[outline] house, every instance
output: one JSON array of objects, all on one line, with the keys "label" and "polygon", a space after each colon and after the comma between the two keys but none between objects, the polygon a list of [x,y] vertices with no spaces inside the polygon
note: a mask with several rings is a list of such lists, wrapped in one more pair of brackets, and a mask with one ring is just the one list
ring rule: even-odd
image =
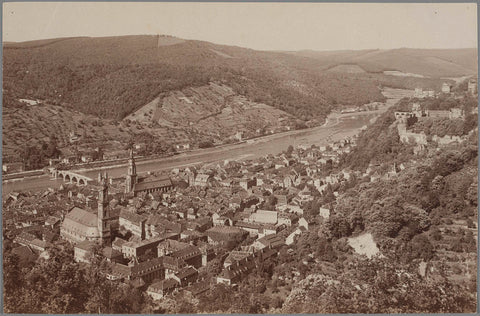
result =
[{"label": "house", "polygon": [[477,80],[475,79],[470,79],[468,82],[468,92],[473,95],[475,95],[477,92]]},{"label": "house", "polygon": [[258,239],[253,243],[253,247],[257,250],[259,250],[265,248],[276,248],[281,246],[285,244],[285,243],[284,239],[280,236],[275,234],[270,234]]},{"label": "house", "polygon": [[444,110],[428,110],[427,109],[426,114],[428,117],[437,118],[449,118],[450,116],[450,111]]},{"label": "house", "polygon": [[200,217],[202,218],[197,218],[196,220],[192,222],[194,225],[196,230],[200,232],[204,232],[205,231],[213,226],[212,219],[213,218],[207,217]]},{"label": "house", "polygon": [[233,223],[232,219],[226,216],[222,216],[217,213],[214,213],[212,216],[213,226],[232,226],[233,224]]},{"label": "house", "polygon": [[147,219],[143,216],[137,214],[124,209],[121,209],[119,216],[119,226],[122,227],[122,226],[133,234],[143,239],[145,238],[145,224]]},{"label": "house", "polygon": [[279,225],[283,224],[289,227],[296,223],[298,221],[298,217],[296,214],[288,213],[279,213],[278,216],[278,223]]},{"label": "house", "polygon": [[249,256],[253,253],[253,248],[252,251],[243,250],[237,251],[239,250],[234,250],[229,253],[227,257],[224,261],[224,265],[223,263],[224,268],[226,268],[231,265],[238,261],[239,261]]},{"label": "house", "polygon": [[183,287],[191,284],[198,279],[198,272],[194,267],[188,266],[183,268],[178,272],[172,276],[172,279],[176,281]]},{"label": "house", "polygon": [[82,154],[81,159],[81,161],[85,163],[92,162],[94,159],[94,153],[90,152]]},{"label": "house", "polygon": [[300,184],[300,181],[298,176],[294,175],[287,175],[283,180],[283,187],[285,188],[289,188]]},{"label": "house", "polygon": [[287,195],[283,194],[277,194],[275,195],[274,195],[277,200],[277,205],[287,205],[289,201],[289,197]]},{"label": "house", "polygon": [[286,241],[285,239],[285,244],[288,246],[293,245],[295,241],[295,237],[301,234],[301,231],[297,229],[298,230],[296,230],[287,236]]},{"label": "house", "polygon": [[176,144],[175,146],[177,150],[188,150],[190,149],[190,145],[189,143],[186,143],[182,144]]},{"label": "house", "polygon": [[167,256],[179,250],[181,250],[189,247],[191,245],[190,244],[183,242],[175,240],[167,239],[158,244],[157,249],[158,257]]},{"label": "house", "polygon": [[184,241],[184,242],[195,243],[202,241],[206,242],[208,241],[208,237],[205,234],[195,230],[184,230],[180,235],[180,239]]},{"label": "house", "polygon": [[268,235],[275,234],[276,234],[287,227],[284,225],[276,225],[264,224],[266,225],[262,225],[260,229],[258,231],[258,237],[260,238]]},{"label": "house", "polygon": [[256,212],[250,215],[249,220],[251,222],[259,223],[264,224],[276,224],[278,221],[278,213],[275,211],[261,210],[257,210]]},{"label": "house", "polygon": [[293,213],[299,215],[303,215],[303,211],[302,207],[298,205],[289,204],[287,205],[282,205],[284,206],[277,208],[280,210],[287,212]]},{"label": "house", "polygon": [[307,230],[308,230],[312,227],[311,226],[315,224],[314,220],[312,219],[306,219],[305,217],[301,217],[299,221],[299,227],[303,227]]},{"label": "house", "polygon": [[186,218],[192,220],[192,219],[196,219],[197,217],[197,213],[195,209],[193,208],[188,208],[186,214]]},{"label": "house", "polygon": [[214,226],[205,232],[208,237],[208,243],[214,245],[227,244],[231,243],[232,244],[237,244],[244,240],[247,237],[248,233],[238,227],[224,226]]},{"label": "house", "polygon": [[402,111],[398,111],[394,113],[395,118],[397,121],[400,120],[405,120],[407,119],[415,116],[414,113],[410,112]]},{"label": "house", "polygon": [[451,110],[450,108],[450,113],[449,118],[452,119],[464,119],[465,117],[465,113],[463,109],[457,108],[452,108]]},{"label": "house", "polygon": [[59,228],[61,221],[61,219],[57,217],[53,216],[49,216],[45,221],[45,226],[52,228],[50,229],[55,229]]},{"label": "house", "polygon": [[86,240],[79,243],[74,246],[74,260],[77,262],[91,263],[91,260],[94,254],[93,252],[95,247],[95,243],[91,241]]},{"label": "house", "polygon": [[451,92],[451,89],[452,85],[448,83],[444,82],[441,89],[442,93],[447,93],[447,94]]},{"label": "house", "polygon": [[235,223],[235,227],[239,228],[249,233],[250,236],[253,237],[258,236],[260,232],[262,229],[262,225],[261,225],[257,223],[252,223],[240,221],[239,221]]},{"label": "house", "polygon": [[123,256],[121,252],[112,248],[113,247],[106,246],[102,251],[103,257],[105,257],[108,263],[109,262],[116,263],[116,262],[120,263],[123,262]]},{"label": "house", "polygon": [[122,248],[123,244],[127,243],[127,241],[123,239],[116,237],[114,241],[112,243],[112,249],[113,249],[120,252],[122,251]]},{"label": "house", "polygon": [[242,199],[238,196],[236,196],[231,199],[229,203],[229,207],[233,209],[238,209],[242,207],[243,206],[242,201]]},{"label": "house", "polygon": [[[160,215],[151,215],[145,223],[146,235],[148,237],[154,237],[160,234],[165,233],[173,233],[180,234],[182,230],[182,226],[180,223],[176,223],[168,220],[164,217]],[[175,239],[172,235],[169,239]]]},{"label": "house", "polygon": [[319,215],[325,219],[329,219],[330,214],[330,210],[325,208],[320,207],[319,214]]},{"label": "house", "polygon": [[25,196],[27,196],[24,193],[20,192],[13,192],[9,194],[8,199],[15,201],[17,201],[20,197]]},{"label": "house", "polygon": [[21,233],[14,239],[14,242],[24,246],[28,246],[29,247],[33,250],[41,251],[45,251],[46,249],[49,245],[46,241],[40,240],[37,236],[32,233],[30,233],[25,231]]},{"label": "house", "polygon": [[256,266],[255,258],[251,255],[247,257],[230,265],[223,269],[221,273],[217,277],[217,283],[222,283],[228,285],[232,285],[240,281],[242,277],[252,271]]},{"label": "house", "polygon": [[240,187],[241,187],[245,190],[247,190],[251,188],[256,185],[256,178],[252,178],[254,179],[241,179],[239,182]]},{"label": "house", "polygon": [[196,268],[198,268],[202,266],[202,253],[198,247],[190,245],[186,246],[188,247],[183,248],[171,253],[170,256],[174,258],[179,260],[183,260],[186,264],[190,265]]},{"label": "house", "polygon": [[64,156],[63,155],[61,162],[65,164],[71,164],[76,162],[77,160],[77,159],[76,155],[72,154]]},{"label": "house", "polygon": [[277,250],[269,248],[265,248],[258,251],[254,252],[248,256],[230,265],[223,269],[221,273],[217,276],[216,283],[222,283],[228,285],[232,285],[238,283],[243,277],[249,273],[261,263],[269,258],[277,255]]},{"label": "house", "polygon": [[137,242],[132,241],[123,243],[121,253],[127,258],[137,258],[140,256],[144,255],[149,251],[157,254],[157,246],[163,241],[168,238],[169,234],[164,234],[150,239],[144,240]]},{"label": "house", "polygon": [[165,277],[169,278],[173,276],[174,274],[178,272],[183,268],[187,266],[187,265],[183,260],[179,259],[169,256],[164,256],[163,259],[163,263],[165,275]]},{"label": "house", "polygon": [[242,141],[243,133],[244,132],[239,131],[232,137],[235,139],[239,141]]},{"label": "house", "polygon": [[211,288],[211,283],[209,279],[205,280],[202,280],[192,284],[183,290],[185,292],[193,296],[196,296],[203,293],[207,291]]},{"label": "house", "polygon": [[2,168],[3,172],[6,173],[13,173],[20,172],[24,171],[24,166],[23,162],[13,162],[9,163],[3,163]]},{"label": "house", "polygon": [[201,173],[203,174],[198,174],[195,178],[195,180],[194,185],[197,186],[205,187],[208,186],[210,181],[212,177],[213,176],[209,174],[205,174]]},{"label": "house", "polygon": [[112,280],[117,280],[121,279],[130,281],[140,277],[144,282],[149,283],[156,279],[163,279],[165,276],[165,271],[164,258],[154,258],[140,263],[133,261],[133,265],[128,266],[117,263],[113,264],[111,272],[106,276]]},{"label": "house", "polygon": [[148,288],[146,292],[149,295],[155,300],[159,300],[163,298],[165,296],[174,292],[177,287],[178,289],[179,285],[179,284],[176,280],[172,279],[167,279],[151,284]]}]

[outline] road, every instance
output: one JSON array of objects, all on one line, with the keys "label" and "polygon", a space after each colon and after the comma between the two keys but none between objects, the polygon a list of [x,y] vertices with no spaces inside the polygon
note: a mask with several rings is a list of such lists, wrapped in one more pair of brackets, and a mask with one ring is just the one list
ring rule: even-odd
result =
[{"label": "road", "polygon": [[[250,142],[233,145],[229,145],[193,151],[171,157],[159,159],[152,161],[137,162],[137,173],[153,172],[202,163],[230,160],[252,159],[271,154],[276,155],[287,149],[289,145],[325,145],[333,141],[339,140],[357,133],[361,127],[368,124],[370,120],[376,117],[401,98],[406,92],[388,95],[387,105],[376,111],[343,114],[331,114],[325,125],[308,129],[292,131],[258,138]],[[2,197],[13,191],[22,191],[45,189],[49,187],[58,187],[64,182],[46,175],[22,179],[3,181],[2,190]],[[117,178],[126,175],[126,164],[93,169],[74,171],[95,179],[100,171],[108,171],[110,177]]]}]

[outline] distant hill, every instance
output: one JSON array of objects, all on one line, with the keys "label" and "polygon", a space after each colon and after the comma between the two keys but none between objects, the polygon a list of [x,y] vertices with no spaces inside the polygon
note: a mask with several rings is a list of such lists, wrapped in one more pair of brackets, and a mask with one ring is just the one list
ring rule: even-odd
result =
[{"label": "distant hill", "polygon": [[291,54],[317,59],[326,69],[341,65],[355,65],[369,72],[382,72],[388,70],[394,70],[406,73],[412,73],[434,78],[449,77],[458,77],[468,75],[475,75],[477,72],[477,58],[478,50],[474,48],[464,49],[419,49],[399,48],[401,49],[381,50],[339,51],[324,52],[310,51],[291,52]]},{"label": "distant hill", "polygon": [[[148,144],[149,154],[163,153],[178,144],[187,144],[192,148],[197,148],[200,143],[208,141],[217,144],[233,142],[247,138],[304,127],[304,124],[292,115],[265,104],[253,102],[235,92],[226,85],[212,83],[203,86],[193,87],[163,93],[119,122],[103,119],[64,107],[41,103],[35,104],[35,100],[18,100],[4,95],[3,124],[3,156],[5,160],[17,161],[23,157],[26,143],[31,147],[42,148],[54,138],[59,149],[64,153],[79,151],[87,152],[93,148],[101,147],[105,152],[109,153],[125,148],[117,144],[126,144],[132,139],[138,144]],[[77,135],[78,139],[71,141],[71,135]]]},{"label": "distant hill", "polygon": [[[474,52],[467,50],[448,61],[448,52],[433,55],[425,51],[408,50],[408,57],[403,56],[401,52],[394,54],[380,51],[340,52],[302,52],[294,53],[257,51],[239,47],[220,45],[199,41],[185,40],[169,36],[130,36],[90,38],[86,37],[64,38],[17,43],[5,43],[3,50],[4,92],[16,98],[39,99],[96,116],[120,120],[152,101],[162,93],[207,85],[212,82],[222,82],[251,101],[263,103],[288,113],[304,121],[321,122],[332,109],[339,105],[356,105],[384,100],[378,86],[387,86],[409,88],[419,87],[440,89],[442,81],[438,79],[424,80],[408,78],[396,78],[382,74],[381,69],[398,69],[413,72],[418,71],[420,65],[431,72],[437,72],[447,67],[457,71],[447,72],[449,76],[472,74],[470,56]],[[386,65],[390,56],[395,56],[394,61],[398,64],[405,63],[405,67]],[[344,66],[334,67],[342,63],[359,66]]]}]

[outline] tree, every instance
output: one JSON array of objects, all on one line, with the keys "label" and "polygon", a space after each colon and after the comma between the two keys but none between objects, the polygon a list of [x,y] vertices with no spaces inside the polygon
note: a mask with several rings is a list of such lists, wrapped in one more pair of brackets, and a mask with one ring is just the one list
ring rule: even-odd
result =
[{"label": "tree", "polygon": [[292,145],[289,145],[285,153],[287,157],[291,157],[292,153],[293,153],[294,149]]},{"label": "tree", "polygon": [[213,142],[210,140],[205,140],[207,141],[203,141],[199,143],[199,148],[210,148],[214,146]]},{"label": "tree", "polygon": [[331,236],[338,238],[349,236],[351,232],[351,228],[346,218],[343,216],[336,214],[332,214],[329,218],[327,222],[327,226],[330,232]]},{"label": "tree", "polygon": [[18,309],[18,305],[17,307],[19,295],[18,294],[21,290],[24,284],[23,275],[20,268],[18,256],[10,252],[8,253],[4,253],[3,269],[4,289],[4,306],[6,312],[14,312]]}]

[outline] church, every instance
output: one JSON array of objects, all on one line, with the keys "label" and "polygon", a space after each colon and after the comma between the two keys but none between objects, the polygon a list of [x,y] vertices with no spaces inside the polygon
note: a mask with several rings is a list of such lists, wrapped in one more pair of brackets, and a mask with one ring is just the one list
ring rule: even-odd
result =
[{"label": "church", "polygon": [[60,231],[61,237],[71,242],[76,243],[84,241],[89,241],[98,242],[102,244],[111,244],[111,232],[112,226],[116,227],[115,223],[118,223],[118,215],[111,214],[108,204],[108,186],[107,182],[108,178],[106,174],[100,177],[101,181],[101,188],[99,191],[98,199],[97,214],[88,211],[74,206],[65,217],[62,223]]},{"label": "church", "polygon": [[125,184],[125,193],[129,194],[133,194],[133,196],[137,196],[138,194],[143,192],[147,193],[160,192],[166,192],[174,188],[172,181],[168,177],[158,178],[151,180],[146,180],[138,177],[136,171],[136,167],[135,160],[133,154],[133,150],[130,150],[130,154],[129,163]]},{"label": "church", "polygon": [[[97,213],[92,212],[78,207],[73,207],[65,217],[62,223],[60,231],[61,237],[75,244],[85,241],[97,242],[106,245],[110,245],[112,241],[112,237],[119,229],[121,225],[126,228],[141,239],[145,239],[145,219],[127,210],[120,207],[113,209],[109,206],[108,197],[108,174],[99,174],[100,189],[98,194],[97,209]],[[173,189],[173,185],[169,177],[146,181],[137,176],[135,160],[133,156],[133,151],[130,151],[130,155],[128,169],[125,184],[125,194],[135,196],[139,193],[165,192]]]}]

